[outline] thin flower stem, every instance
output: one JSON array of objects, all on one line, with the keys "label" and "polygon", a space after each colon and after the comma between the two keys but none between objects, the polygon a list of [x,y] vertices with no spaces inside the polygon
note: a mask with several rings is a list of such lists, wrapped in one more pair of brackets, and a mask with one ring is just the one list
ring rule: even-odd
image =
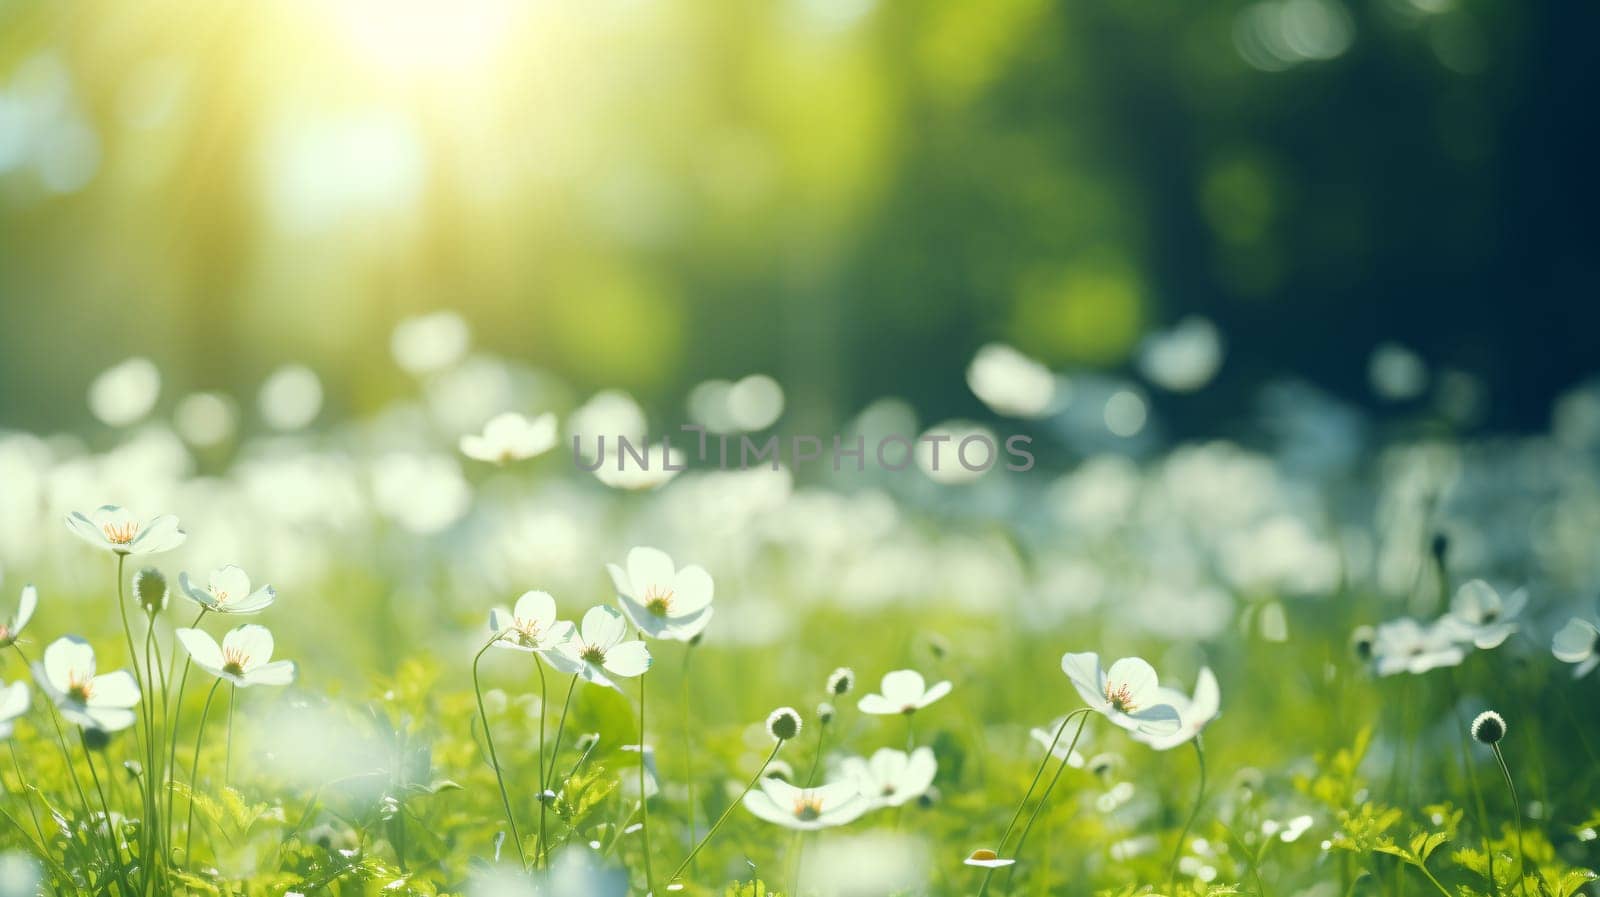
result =
[{"label": "thin flower stem", "polygon": [[28,809],[33,824],[41,845],[46,843],[32,798],[28,791],[27,779],[23,774],[14,741],[8,740],[8,746],[17,776],[19,789]]},{"label": "thin flower stem", "polygon": [[194,827],[193,819],[195,799],[195,793],[198,789],[198,763],[203,734],[209,710],[216,691],[223,681],[219,678],[213,684],[207,695],[197,729],[194,751],[191,766],[190,785],[185,834],[184,861],[192,866],[192,839]]},{"label": "thin flower stem", "polygon": [[1438,890],[1446,897],[1453,897],[1450,893],[1426,867],[1423,863],[1419,862],[1414,864]]},{"label": "thin flower stem", "polygon": [[[171,715],[168,743],[168,753],[167,766],[170,781],[171,774],[176,768],[176,754],[178,738],[178,730],[181,720],[181,708],[187,680],[192,664],[192,657],[186,657],[181,677],[178,682],[176,693],[171,705],[174,709]],[[171,850],[174,817],[173,808],[175,792],[169,780],[167,788],[166,811],[166,836],[167,850]],[[171,661],[172,666],[169,670],[168,682],[170,686],[176,665],[178,651],[175,644]],[[196,628],[208,612],[208,608],[202,608],[189,628]]]},{"label": "thin flower stem", "polygon": [[226,722],[225,757],[223,784],[225,789],[230,786],[231,774],[231,749],[233,738],[233,728],[234,710],[238,686],[234,683],[230,683],[230,690]]},{"label": "thin flower stem", "polygon": [[[648,796],[646,788],[647,759],[645,742],[646,706],[646,686],[647,674],[641,674],[639,678],[639,782],[641,814],[641,828],[647,888],[650,894],[656,893],[651,852],[648,805]],[[642,631],[639,636],[643,638]]]},{"label": "thin flower stem", "polygon": [[494,745],[490,725],[484,705],[479,677],[479,664],[484,653],[501,638],[501,633],[496,632],[473,657],[472,674],[475,694],[491,763],[494,770],[508,823],[523,869],[527,869],[527,860]]},{"label": "thin flower stem", "polygon": [[131,894],[126,872],[126,867],[123,862],[115,827],[113,823],[110,807],[95,764],[81,729],[79,729],[80,745],[101,803],[107,842],[118,876],[122,881],[123,894]]},{"label": "thin flower stem", "polygon": [[780,739],[769,755],[738,797],[728,805],[700,842],[697,843],[668,879],[669,883],[675,882],[700,851],[711,839],[730,815],[735,807],[741,804],[745,796],[754,788],[785,742]]},{"label": "thin flower stem", "polygon": [[[141,697],[139,715],[143,722],[143,742],[139,745],[148,760],[153,736],[149,694],[146,684],[127,611],[127,602],[124,579],[126,555],[119,552],[117,556],[116,576],[118,608],[125,635],[129,664],[132,669]],[[141,794],[145,818],[153,818],[153,793],[147,776],[142,783]],[[146,865],[146,875],[148,878],[151,856],[148,841],[150,828],[142,827],[139,835],[141,859]]]},{"label": "thin flower stem", "polygon": [[[86,823],[92,815],[92,809],[85,789],[73,763],[70,749],[65,736],[58,708],[53,702],[48,705],[50,718],[61,750],[70,779],[80,799],[80,803]],[[13,647],[23,662],[25,670],[31,669],[32,665],[19,643],[13,642]]]},{"label": "thin flower stem", "polygon": [[1515,829],[1518,853],[1518,880],[1523,897],[1527,897],[1526,872],[1527,859],[1523,844],[1522,817],[1518,795],[1511,773],[1498,743],[1493,743],[1491,747],[1505,779],[1513,804]]},{"label": "thin flower stem", "polygon": [[145,665],[150,674],[153,693],[160,678],[161,714],[162,723],[159,730],[153,725],[155,714],[155,693],[144,699],[150,703],[152,723],[148,749],[149,763],[144,777],[148,780],[152,815],[147,825],[153,842],[149,865],[151,873],[164,872],[164,861],[167,855],[167,848],[164,842],[164,829],[158,817],[163,802],[156,792],[157,783],[164,782],[165,776],[159,765],[163,753],[158,737],[165,739],[169,712],[166,697],[166,682],[161,672],[159,642],[155,637],[155,611],[147,613],[147,630],[145,640]]},{"label": "thin flower stem", "polygon": [[1451,669],[1449,678],[1454,702],[1453,710],[1460,739],[1459,743],[1461,764],[1473,795],[1478,825],[1482,833],[1484,850],[1487,861],[1487,870],[1491,893],[1497,897],[1501,892],[1496,879],[1494,853],[1486,804],[1472,763],[1470,749],[1472,740],[1470,727],[1462,717],[1460,709],[1461,697],[1459,679],[1455,669]]},{"label": "thin flower stem", "polygon": [[548,790],[546,770],[545,745],[547,710],[547,682],[542,659],[535,655],[534,663],[539,675],[540,691],[539,720],[539,792],[537,797],[539,805],[539,833],[536,848],[536,861],[541,868],[547,867],[547,798]]},{"label": "thin flower stem", "polygon": [[684,779],[687,791],[687,810],[691,844],[697,840],[697,807],[693,774],[693,759],[690,702],[690,663],[697,641],[692,639],[686,642],[680,679],[682,716],[683,720],[682,731],[684,766]]},{"label": "thin flower stem", "polygon": [[1201,738],[1197,733],[1192,742],[1194,746],[1199,770],[1199,785],[1194,806],[1178,836],[1169,870],[1169,891],[1175,882],[1179,864],[1182,856],[1184,843],[1204,803],[1206,784],[1206,772],[1205,757]]},{"label": "thin flower stem", "polygon": [[810,768],[804,781],[804,787],[808,788],[814,786],[816,773],[820,764],[820,760],[824,753],[825,739],[828,727],[825,723],[818,722],[818,731],[817,748]]},{"label": "thin flower stem", "polygon": [[[1039,816],[1047,804],[1057,782],[1070,763],[1070,757],[1076,746],[1087,723],[1088,716],[1086,712],[1081,717],[1074,737],[1068,748],[1067,755],[1062,760],[1036,805],[1022,831],[1012,852],[1011,859],[1017,860],[1029,834]],[[1016,869],[1014,864],[1011,869]]]},{"label": "thin flower stem", "polygon": [[789,893],[790,897],[799,897],[805,839],[805,832],[801,830],[795,832],[794,844],[791,849],[794,855],[793,862],[793,868]]},{"label": "thin flower stem", "polygon": [[551,752],[549,767],[550,773],[553,777],[564,733],[564,729],[573,695],[579,678],[579,674],[573,674],[564,702]]},{"label": "thin flower stem", "polygon": [[[1054,755],[1054,751],[1067,725],[1074,716],[1087,715],[1091,708],[1081,708],[1066,715],[1060,723],[1030,784],[995,848],[997,853],[1003,853],[1004,846],[1044,773]],[[986,872],[977,897],[982,897],[986,893],[994,874],[994,868],[989,868]],[[1065,765],[1070,759],[1072,748],[1068,749],[1067,756],[1062,761]],[[1079,735],[1083,729],[1080,723]],[[1073,744],[1078,740],[1075,736]]]}]

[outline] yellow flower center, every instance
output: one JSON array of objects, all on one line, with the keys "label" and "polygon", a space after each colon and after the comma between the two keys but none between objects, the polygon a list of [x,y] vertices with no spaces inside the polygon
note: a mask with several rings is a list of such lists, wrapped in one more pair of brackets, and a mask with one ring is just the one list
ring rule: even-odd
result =
[{"label": "yellow flower center", "polygon": [[1117,684],[1107,682],[1106,697],[1113,709],[1123,713],[1131,713],[1136,709],[1129,686],[1125,683]]},{"label": "yellow flower center", "polygon": [[793,814],[799,821],[813,821],[819,818],[822,812],[822,800],[806,791],[794,800]]},{"label": "yellow flower center", "polygon": [[69,672],[66,692],[69,697],[80,703],[86,703],[92,698],[93,692],[92,680],[88,677],[80,678],[76,672]]},{"label": "yellow flower center", "polygon": [[541,636],[541,628],[536,620],[520,618],[513,618],[512,629],[516,632],[519,643],[524,647],[537,647]]},{"label": "yellow flower center", "polygon": [[236,648],[223,648],[223,654],[224,662],[222,671],[235,675],[243,675],[246,666],[251,658]]},{"label": "yellow flower center", "polygon": [[666,617],[670,611],[674,597],[674,592],[670,589],[665,589],[652,585],[646,589],[643,603],[649,612],[658,617]]},{"label": "yellow flower center", "polygon": [[130,521],[125,523],[117,524],[108,523],[102,525],[102,531],[106,539],[113,544],[126,545],[133,541],[139,530],[139,523]]}]

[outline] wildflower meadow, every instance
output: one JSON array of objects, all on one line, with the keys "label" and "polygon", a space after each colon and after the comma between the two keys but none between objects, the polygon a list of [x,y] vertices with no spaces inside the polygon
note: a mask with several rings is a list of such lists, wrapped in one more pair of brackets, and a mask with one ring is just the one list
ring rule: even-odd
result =
[{"label": "wildflower meadow", "polygon": [[[10,432],[0,442],[5,488],[4,834],[5,888],[62,894],[1031,895],[1078,893],[1576,895],[1591,882],[1597,815],[1593,669],[1600,660],[1600,631],[1584,587],[1594,577],[1596,391],[1567,396],[1556,432],[1509,443],[1397,436],[1341,464],[1305,470],[1292,443],[1271,454],[1222,441],[1174,445],[1139,462],[1104,453],[1061,471],[940,469],[925,453],[907,470],[855,470],[799,482],[804,458],[731,469],[664,464],[694,440],[642,449],[645,414],[624,392],[603,392],[572,408],[503,409],[479,430],[450,435],[434,386],[460,372],[455,359],[418,379],[419,397],[370,420],[248,439],[230,464],[202,473],[184,440],[155,419],[93,441]],[[1014,350],[999,346],[975,356],[966,374],[974,392],[1024,435],[1052,414],[1063,380]],[[877,402],[851,423],[850,436],[880,433],[901,408]],[[105,372],[97,388],[136,395],[125,365]],[[591,447],[586,432],[616,432],[620,448]],[[454,329],[450,316],[406,325]]]},{"label": "wildflower meadow", "polygon": [[1600,292],[1591,118],[1600,86],[1600,2],[1464,0],[0,0],[0,897],[1600,897]]}]

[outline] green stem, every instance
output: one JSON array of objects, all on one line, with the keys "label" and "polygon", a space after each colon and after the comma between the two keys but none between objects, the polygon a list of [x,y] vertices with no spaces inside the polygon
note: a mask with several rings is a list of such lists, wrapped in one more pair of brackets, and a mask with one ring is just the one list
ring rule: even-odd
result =
[{"label": "green stem", "polygon": [[1494,853],[1486,804],[1473,767],[1470,753],[1471,739],[1470,728],[1460,713],[1461,693],[1456,669],[1450,669],[1451,692],[1453,699],[1453,710],[1459,735],[1459,750],[1462,767],[1473,795],[1478,825],[1482,833],[1490,890],[1495,897],[1499,897],[1500,891],[1495,872]]},{"label": "green stem", "polygon": [[[80,799],[80,805],[87,823],[92,816],[92,809],[85,789],[72,761],[71,753],[64,732],[59,712],[54,703],[49,703],[49,714],[64,760],[71,781]],[[24,664],[25,668],[31,668],[31,664],[19,644],[13,643],[14,648]]]},{"label": "green stem", "polygon": [[1522,817],[1518,795],[1513,779],[1498,743],[1491,744],[1491,746],[1502,772],[1512,799],[1518,854],[1518,880],[1523,897],[1527,897],[1526,872],[1527,859],[1523,844]]},{"label": "green stem", "polygon": [[779,740],[769,755],[738,797],[728,805],[703,838],[693,848],[668,879],[669,883],[675,882],[700,851],[711,839],[730,815],[735,807],[741,804],[745,796],[754,788],[769,765],[776,757],[785,741]]},{"label": "green stem", "polygon": [[[165,776],[159,765],[162,754],[154,725],[155,709],[154,704],[156,695],[152,694],[145,699],[149,704],[152,722],[147,754],[149,760],[145,773],[150,799],[151,818],[141,823],[141,828],[148,828],[152,845],[150,857],[146,861],[152,873],[161,872],[164,878],[164,861],[167,851],[163,836],[164,829],[159,818],[162,802],[155,790],[158,782],[164,782]],[[161,676],[159,641],[155,639],[155,613],[151,610],[147,615],[147,629],[144,648],[146,670],[151,672],[153,690]],[[159,730],[161,739],[166,737],[168,710],[166,699],[166,680],[160,679],[160,686],[162,723]]]},{"label": "green stem", "polygon": [[791,887],[789,891],[790,897],[800,897],[800,888],[803,858],[803,853],[805,842],[805,831],[796,831],[792,850],[794,854]]},{"label": "green stem", "polygon": [[546,749],[545,742],[547,711],[547,682],[542,659],[535,655],[534,662],[539,675],[540,691],[539,720],[539,792],[537,797],[539,806],[539,833],[536,848],[536,861],[541,868],[547,867],[547,799],[548,791],[545,753]]},{"label": "green stem", "polygon": [[697,807],[693,774],[693,759],[690,705],[690,663],[697,641],[692,639],[686,643],[680,680],[683,721],[682,731],[684,766],[684,777],[687,793],[687,810],[691,844],[697,840]]},{"label": "green stem", "polygon": [[214,683],[207,695],[197,729],[194,751],[191,765],[190,788],[185,835],[184,861],[192,866],[192,838],[194,830],[193,818],[195,799],[195,793],[198,789],[198,763],[205,725],[210,707],[216,691],[223,681],[219,678]]},{"label": "green stem", "polygon": [[484,653],[502,636],[496,632],[475,655],[472,665],[472,677],[480,718],[483,722],[484,733],[492,767],[495,773],[504,809],[511,832],[523,869],[527,869],[527,860],[513,812],[492,737],[491,728],[483,702],[481,686],[479,680],[479,664]]},{"label": "green stem", "polygon": [[1200,736],[1196,734],[1193,740],[1199,771],[1199,786],[1194,806],[1178,836],[1169,870],[1169,891],[1175,882],[1179,864],[1182,855],[1184,843],[1203,805],[1206,785],[1206,772],[1205,757]]},{"label": "green stem", "polygon": [[238,686],[230,682],[230,689],[226,722],[225,753],[225,759],[223,785],[225,789],[230,786],[231,776],[231,748],[233,737],[233,728],[234,710]]},{"label": "green stem", "polygon": [[[141,696],[139,715],[143,722],[143,741],[139,746],[148,760],[153,733],[151,726],[150,697],[139,661],[139,656],[127,612],[127,603],[124,578],[126,555],[118,552],[116,574],[118,608],[125,635],[129,664],[132,669]],[[149,827],[142,827],[139,835],[141,860],[146,866],[145,873],[147,880],[150,874],[151,854],[147,841],[149,836]],[[153,794],[147,777],[142,783],[141,792],[144,818],[153,818]]]},{"label": "green stem", "polygon": [[569,688],[566,695],[552,747],[549,766],[549,772],[552,778],[554,774],[564,733],[564,729],[571,703],[579,677],[578,673],[574,675],[569,683]]},{"label": "green stem", "polygon": [[1061,761],[1019,836],[1011,858],[1015,860],[1019,859],[1022,849],[1031,830],[1040,814],[1048,803],[1051,794],[1062,774],[1070,764],[1070,757],[1087,723],[1088,716],[1086,712],[1081,718],[1073,739],[1068,748],[1067,756]]},{"label": "green stem", "polygon": [[824,752],[825,738],[828,726],[819,721],[818,730],[817,748],[810,768],[802,786],[808,788],[814,786],[816,773],[819,767],[821,758]]},{"label": "green stem", "polygon": [[1420,862],[1414,864],[1440,892],[1446,897],[1453,897],[1450,893],[1426,867]]},{"label": "green stem", "polygon": [[650,841],[647,784],[647,758],[645,741],[646,709],[646,684],[647,674],[641,674],[639,678],[639,782],[641,814],[641,831],[648,893],[656,894]]},{"label": "green stem", "polygon": [[8,740],[8,746],[18,779],[18,784],[21,794],[26,804],[40,844],[44,845],[46,840],[42,830],[32,798],[28,791],[27,780],[22,771],[14,741]]},{"label": "green stem", "polygon": [[131,893],[126,873],[126,867],[123,862],[115,826],[113,822],[109,804],[90,751],[84,738],[82,729],[80,729],[80,745],[92,777],[95,788],[101,801],[106,837],[118,876],[122,881],[122,887],[125,894]]},{"label": "green stem", "polygon": [[[176,769],[176,754],[182,702],[188,677],[192,666],[192,657],[186,657],[181,678],[179,679],[175,697],[171,705],[175,710],[171,713],[170,728],[168,739],[168,751],[167,768],[170,772]],[[174,817],[173,808],[175,794],[170,782],[167,787],[166,828],[166,841],[169,852],[171,848]],[[169,686],[172,680],[177,660],[177,646],[174,647],[168,678]],[[208,608],[202,608],[189,628],[196,628],[208,612]]]},{"label": "green stem", "polygon": [[[1067,725],[1074,716],[1084,715],[1085,719],[1091,708],[1081,708],[1070,713],[1063,718],[1030,784],[995,848],[997,854],[1002,853],[1006,842],[1009,838],[1038,784],[1054,755],[1054,751]],[[994,868],[989,868],[986,872],[977,897],[983,897],[986,893],[994,874]],[[1063,766],[1069,762],[1073,748],[1069,747],[1067,754],[1062,760]],[[1077,732],[1081,735],[1082,723]],[[1073,743],[1074,748],[1077,740],[1075,736]]]}]

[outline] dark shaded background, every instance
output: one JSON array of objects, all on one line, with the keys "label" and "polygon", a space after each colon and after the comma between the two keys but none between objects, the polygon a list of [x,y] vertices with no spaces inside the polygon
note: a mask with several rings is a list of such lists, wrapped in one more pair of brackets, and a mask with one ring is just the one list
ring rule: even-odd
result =
[{"label": "dark shaded background", "polygon": [[[1057,368],[1126,371],[1138,334],[1199,312],[1220,325],[1230,352],[1216,383],[1161,410],[1178,434],[1204,434],[1247,413],[1267,378],[1295,374],[1355,403],[1372,403],[1365,366],[1373,345],[1395,339],[1434,365],[1472,371],[1487,389],[1483,428],[1523,431],[1547,425],[1551,398],[1592,374],[1599,317],[1591,133],[1600,12],[1593,4],[1380,0],[1320,5],[1346,17],[1351,41],[1337,57],[1252,66],[1238,36],[1258,4],[1045,4],[1020,0],[972,5],[947,2],[869,5],[823,35],[791,5],[670,7],[656,18],[624,12],[573,28],[612,49],[557,71],[501,62],[446,100],[377,77],[322,40],[305,11],[175,5],[137,22],[111,6],[62,10],[37,2],[0,6],[0,85],[44,54],[70,73],[80,117],[100,134],[99,170],[73,191],[41,189],[23,167],[0,169],[0,423],[29,429],[84,426],[83,390],[96,372],[130,354],[150,355],[164,368],[168,398],[191,388],[223,389],[244,398],[277,362],[303,360],[323,374],[335,412],[367,410],[407,388],[388,357],[388,328],[404,315],[447,306],[472,320],[478,346],[551,368],[584,389],[621,384],[656,408],[672,408],[698,380],[765,370],[786,383],[793,407],[838,417],[885,393],[905,396],[929,416],[978,413],[962,374],[979,344],[1006,339]],[[364,217],[285,239],[263,210],[264,109],[312,105],[332,95],[339,116],[373,105],[416,118],[429,166],[401,224]],[[491,227],[461,192],[466,127],[441,125],[441,108],[495,123],[495,157],[538,157],[544,95],[577,95],[559,125],[589,135],[598,162],[528,184],[508,179]],[[186,76],[178,119],[156,130],[170,161],[148,177],[135,177],[154,137],[117,125],[128,82],[153,60],[178,61]],[[592,199],[644,169],[649,190],[606,199],[628,226],[595,225]],[[740,141],[761,147],[762,189],[741,189]],[[496,51],[515,61],[544,34],[536,21]],[[629,211],[664,194],[662,221]]]}]

